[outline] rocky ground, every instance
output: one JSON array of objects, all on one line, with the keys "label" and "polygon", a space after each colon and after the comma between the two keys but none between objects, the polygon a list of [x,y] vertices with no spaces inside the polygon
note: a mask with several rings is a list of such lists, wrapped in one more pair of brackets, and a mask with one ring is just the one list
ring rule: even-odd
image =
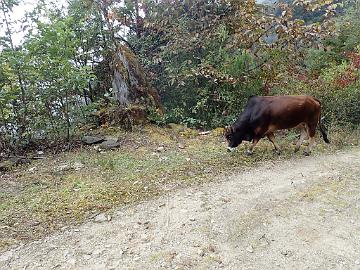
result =
[{"label": "rocky ground", "polygon": [[163,196],[157,199],[132,206],[121,208],[112,216],[101,215],[78,227],[69,228],[41,240],[22,245],[4,252],[0,255],[0,269],[7,269],[360,269],[360,148],[354,148],[334,154],[308,157],[301,159],[263,163],[255,168],[248,169],[212,183],[176,191]]}]

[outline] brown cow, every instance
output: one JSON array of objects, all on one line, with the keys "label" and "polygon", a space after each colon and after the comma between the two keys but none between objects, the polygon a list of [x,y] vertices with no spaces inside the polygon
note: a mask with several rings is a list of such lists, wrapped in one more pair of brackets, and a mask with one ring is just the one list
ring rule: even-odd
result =
[{"label": "brown cow", "polygon": [[240,115],[236,122],[232,126],[225,128],[225,136],[228,142],[228,150],[231,151],[240,144],[244,140],[253,142],[247,153],[252,154],[254,148],[260,139],[266,136],[273,144],[278,154],[281,150],[275,141],[274,131],[279,130],[297,127],[301,129],[301,133],[300,138],[296,145],[295,152],[299,150],[302,142],[308,135],[309,139],[309,144],[304,154],[309,155],[315,142],[315,133],[318,122],[320,125],[320,131],[325,142],[329,143],[325,129],[320,121],[321,119],[320,115],[321,107],[320,101],[313,97],[309,96],[251,96],[248,101],[244,111]]}]

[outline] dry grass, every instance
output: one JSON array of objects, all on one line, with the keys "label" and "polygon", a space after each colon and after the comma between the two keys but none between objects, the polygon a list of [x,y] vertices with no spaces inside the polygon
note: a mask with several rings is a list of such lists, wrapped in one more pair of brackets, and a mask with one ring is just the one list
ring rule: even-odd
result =
[{"label": "dry grass", "polygon": [[[100,212],[112,210],[119,206],[138,202],[164,193],[169,190],[213,180],[221,174],[225,174],[246,166],[251,166],[265,160],[277,160],[292,157],[302,157],[301,153],[293,154],[295,134],[291,133],[284,138],[278,140],[283,151],[281,156],[274,154],[270,143],[266,139],[260,142],[254,155],[250,157],[243,154],[247,145],[242,145],[235,153],[227,153],[220,130],[215,130],[209,135],[202,136],[196,131],[175,125],[166,129],[149,126],[130,133],[125,133],[119,130],[111,129],[106,131],[107,135],[119,137],[124,144],[118,149],[113,151],[99,152],[92,147],[86,147],[57,156],[50,156],[45,160],[35,162],[28,166],[24,166],[1,176],[0,181],[0,249],[5,249],[12,245],[38,238],[67,226],[80,223]],[[332,145],[319,143],[314,153],[331,152],[341,148],[359,144],[359,130],[349,134],[338,130],[331,132]],[[159,146],[163,146],[165,150],[157,151]],[[178,148],[180,142],[185,149]],[[76,164],[83,166],[76,169]]]}]

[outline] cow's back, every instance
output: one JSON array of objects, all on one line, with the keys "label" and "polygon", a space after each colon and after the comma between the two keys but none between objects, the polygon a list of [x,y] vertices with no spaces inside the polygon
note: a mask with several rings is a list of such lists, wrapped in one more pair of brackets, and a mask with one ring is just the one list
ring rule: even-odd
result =
[{"label": "cow's back", "polygon": [[320,115],[320,104],[317,100],[310,96],[257,96],[259,97],[254,97],[249,100],[247,108],[250,112],[249,120],[254,128],[260,132],[273,131],[281,129],[293,128],[301,123],[307,123],[318,122]]}]

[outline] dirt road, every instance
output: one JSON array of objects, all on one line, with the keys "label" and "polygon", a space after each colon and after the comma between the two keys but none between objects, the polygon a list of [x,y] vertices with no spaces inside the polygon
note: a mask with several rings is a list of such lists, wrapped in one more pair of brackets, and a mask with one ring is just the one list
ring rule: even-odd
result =
[{"label": "dirt road", "polygon": [[216,269],[360,269],[360,148],[327,155],[307,157],[302,159],[271,163],[264,163],[259,167],[246,170],[204,186],[187,188],[139,205],[120,209],[113,215],[110,221],[97,222],[91,221],[76,228],[67,229],[40,241],[34,242],[0,254],[0,269]]}]

